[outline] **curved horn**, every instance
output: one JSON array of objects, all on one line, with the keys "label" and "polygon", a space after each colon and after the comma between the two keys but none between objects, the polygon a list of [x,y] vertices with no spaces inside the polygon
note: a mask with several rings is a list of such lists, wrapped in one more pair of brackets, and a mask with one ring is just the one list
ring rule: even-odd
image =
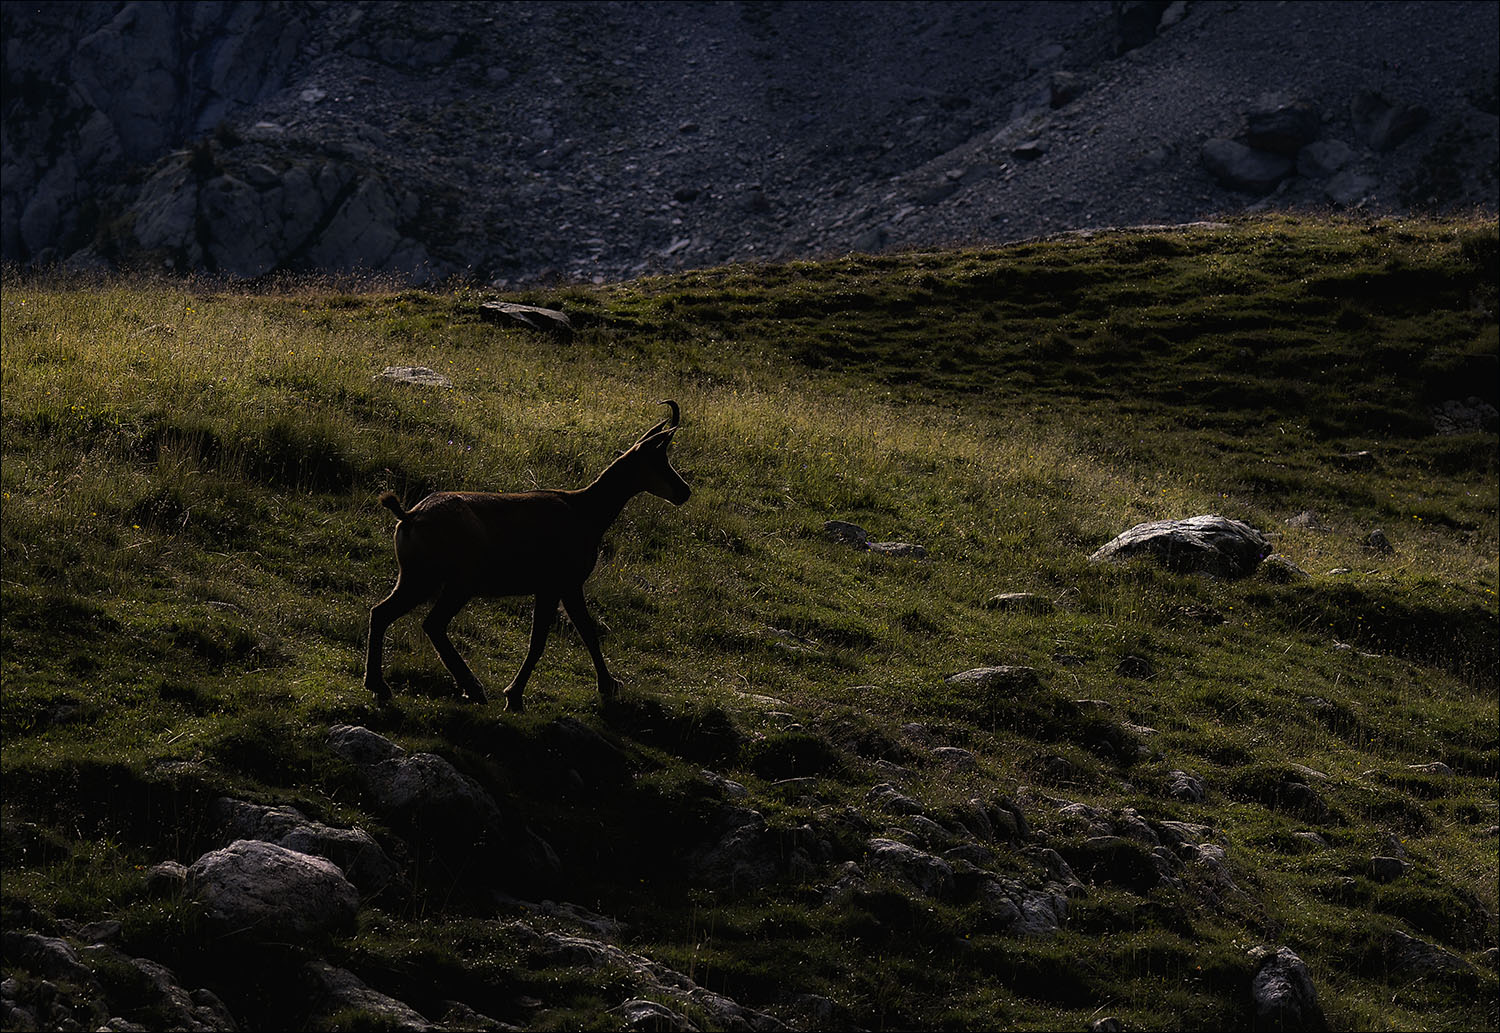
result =
[{"label": "curved horn", "polygon": [[659,403],[670,407],[671,415],[666,419],[659,422],[642,434],[637,443],[644,442],[663,432],[674,432],[680,421],[680,408],[675,401],[665,400]]}]

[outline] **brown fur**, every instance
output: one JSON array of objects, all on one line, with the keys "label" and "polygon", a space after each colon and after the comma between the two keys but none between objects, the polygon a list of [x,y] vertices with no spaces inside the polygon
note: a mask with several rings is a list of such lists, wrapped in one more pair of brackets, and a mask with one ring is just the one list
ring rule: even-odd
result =
[{"label": "brown fur", "polygon": [[371,610],[365,684],[383,703],[392,697],[382,674],[383,637],[389,624],[428,599],[437,599],[422,626],[464,697],[482,702],[486,692],[446,635],[449,622],[474,596],[534,595],[536,601],[529,652],[505,693],[508,710],[522,710],[524,687],[544,647],[557,604],[561,602],[593,658],[600,694],[610,699],[620,684],[608,671],[598,640],[597,628],[584,602],[582,586],[595,567],[601,538],[629,500],[644,490],[681,506],[692,491],[671,466],[666,453],[680,421],[677,403],[668,401],[672,415],[646,432],[585,488],[512,493],[437,492],[406,509],[393,492],[382,493],[379,501],[399,518],[393,539],[400,571],[393,591]]}]

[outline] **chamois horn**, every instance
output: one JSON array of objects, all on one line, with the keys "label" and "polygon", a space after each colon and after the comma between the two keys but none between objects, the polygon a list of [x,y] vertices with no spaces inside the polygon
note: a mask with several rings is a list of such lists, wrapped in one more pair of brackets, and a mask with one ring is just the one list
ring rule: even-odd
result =
[{"label": "chamois horn", "polygon": [[680,408],[674,400],[664,400],[658,403],[670,407],[671,413],[669,417],[650,428],[638,439],[638,443],[643,442],[664,431],[675,431],[680,422]]}]

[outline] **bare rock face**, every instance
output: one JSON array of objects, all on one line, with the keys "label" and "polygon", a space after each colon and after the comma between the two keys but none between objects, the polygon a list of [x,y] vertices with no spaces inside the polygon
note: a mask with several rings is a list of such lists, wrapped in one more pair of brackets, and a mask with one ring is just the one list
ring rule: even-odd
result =
[{"label": "bare rock face", "polygon": [[210,922],[227,934],[245,934],[261,940],[299,940],[352,926],[359,906],[359,892],[332,861],[259,840],[238,840],[227,847],[201,856],[188,870],[188,892],[207,907]]},{"label": "bare rock face", "polygon": [[1271,550],[1270,544],[1260,532],[1242,522],[1215,515],[1205,515],[1178,520],[1149,522],[1132,527],[1104,545],[1089,557],[1090,562],[1118,562],[1139,557],[1149,557],[1168,569],[1180,572],[1202,572],[1217,576],[1233,578],[1248,576]]},{"label": "bare rock face", "polygon": [[[1362,0],[1320,6],[1314,33],[1301,5],[1130,2],[986,5],[949,2],[867,5],[854,20],[833,4],[772,5],[745,19],[738,5],[526,5],[508,9],[503,32],[486,31],[465,4],[222,2],[190,4],[103,0],[96,3],[0,4],[5,86],[0,213],[0,256],[33,266],[143,264],[253,278],[275,270],[365,271],[421,283],[453,274],[503,287],[560,280],[596,283],[685,268],[967,240],[1004,242],[1086,226],[1188,222],[1259,202],[1270,189],[1287,206],[1359,205],[1371,212],[1494,210],[1496,19],[1494,3],[1394,4]],[[1354,155],[1310,157],[1300,182],[1281,165],[1317,136],[1346,140]],[[1239,155],[1228,178],[1203,173],[1200,146],[1241,131],[1209,148]],[[1406,188],[1435,162],[1449,173],[1437,187]],[[609,97],[610,119],[597,120],[600,91]],[[827,62],[829,39],[849,61]],[[1291,100],[1253,101],[1268,88]]]}]

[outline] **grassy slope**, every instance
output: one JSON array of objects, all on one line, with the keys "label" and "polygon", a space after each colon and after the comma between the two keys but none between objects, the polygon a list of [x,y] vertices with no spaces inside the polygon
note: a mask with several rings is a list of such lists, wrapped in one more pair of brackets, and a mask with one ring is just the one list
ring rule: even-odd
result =
[{"label": "grassy slope", "polygon": [[[1249,1025],[1247,945],[1288,944],[1308,961],[1334,1028],[1486,1028],[1496,1016],[1496,820],[1496,434],[1432,435],[1427,406],[1477,393],[1496,401],[1495,225],[1271,220],[1171,231],[1113,233],[981,250],[725,269],[516,299],[565,306],[583,328],[571,345],[481,323],[471,292],[341,292],[303,287],[256,295],[188,284],[73,288],[7,280],[3,302],[3,705],[6,929],[112,917],[124,922],[122,947],[218,989],[247,1026],[309,1020],[295,1001],[260,1003],[252,977],[232,978],[184,904],[147,895],[143,867],[212,848],[205,805],[226,792],[380,830],[323,742],[330,723],[365,723],[411,748],[437,751],[519,808],[563,856],[568,883],[557,895],[627,922],[621,942],[745,1003],[797,1022],[796,994],[832,997],[857,1026],[1080,1028],[1102,1013],[1148,1029]],[[520,718],[446,699],[446,676],[411,618],[394,628],[387,658],[400,709],[378,713],[359,685],[365,614],[395,575],[379,491],[579,485],[644,428],[668,395],[685,410],[674,458],[696,491],[680,511],[647,497],[626,508],[589,590],[627,700],[601,711],[586,654],[571,633],[554,637]],[[972,796],[1021,798],[1040,838],[1089,871],[1088,835],[1058,816],[1048,797],[1210,825],[1225,848],[1234,894],[1138,884],[1102,863],[1060,937],[1033,941],[983,932],[961,905],[822,902],[820,880],[788,878],[740,897],[687,888],[670,857],[691,847],[708,765],[742,783],[773,829],[886,826],[865,793],[903,765],[903,789],[942,815]],[[615,1024],[618,994],[588,971],[542,967],[511,942],[472,878],[427,871],[409,900],[371,904],[357,933],[317,949],[420,1009],[454,996],[503,1020],[539,1027]],[[1248,520],[1312,577],[1228,582],[1086,563],[1092,549],[1134,522],[1210,512]],[[635,777],[579,795],[545,763],[547,726],[574,714],[627,752]],[[525,647],[526,604],[477,603],[456,622],[456,639],[492,692],[505,684]],[[996,662],[1036,667],[1043,686],[1031,699],[993,699],[948,688],[944,675]],[[1394,929],[1443,945],[1475,966],[1450,974],[1403,972],[1381,949]],[[927,547],[928,562],[857,555],[820,534],[832,517]],[[1084,699],[1103,701],[1109,722],[1154,727],[1141,758],[1109,747]],[[454,378],[451,393],[371,381],[386,364],[427,364]],[[1057,601],[1046,615],[986,608],[997,591],[1032,591]],[[1366,877],[1395,836],[1412,869],[1394,884]],[[1313,767],[1325,811],[1299,810],[1281,791]],[[1203,777],[1207,803],[1178,803],[1164,789],[1174,768]],[[935,743],[972,750],[978,769],[958,774],[931,759]],[[1330,530],[1293,530],[1283,521],[1311,507]],[[1376,526],[1397,546],[1391,557],[1361,547]],[[1036,881],[1020,853],[1000,861]],[[1452,777],[1411,772],[1438,760]],[[1332,845],[1304,851],[1307,829]]]}]

